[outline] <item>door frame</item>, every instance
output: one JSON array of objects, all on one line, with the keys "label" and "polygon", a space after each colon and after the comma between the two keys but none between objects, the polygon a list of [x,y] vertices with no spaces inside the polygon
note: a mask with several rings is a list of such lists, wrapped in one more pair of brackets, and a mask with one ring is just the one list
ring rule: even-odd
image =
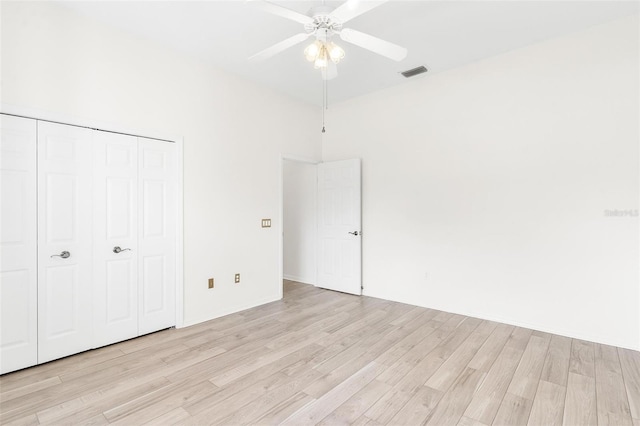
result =
[{"label": "door frame", "polygon": [[278,299],[283,299],[284,266],[284,169],[285,161],[289,161],[318,166],[322,161],[307,157],[290,154],[281,154],[279,162],[279,227],[280,231],[279,238],[278,265],[278,275],[279,279],[278,288]]},{"label": "door frame", "polygon": [[182,135],[170,135],[150,129],[133,129],[98,120],[72,116],[67,114],[61,114],[35,108],[24,107],[0,102],[0,113],[31,119],[99,130],[115,133],[119,133],[139,137],[162,140],[167,142],[176,144],[176,232],[176,262],[175,266],[176,298],[176,309],[175,328],[184,328],[184,219],[183,215],[184,195],[183,186],[184,182],[183,163],[184,165],[183,147],[184,139]]}]

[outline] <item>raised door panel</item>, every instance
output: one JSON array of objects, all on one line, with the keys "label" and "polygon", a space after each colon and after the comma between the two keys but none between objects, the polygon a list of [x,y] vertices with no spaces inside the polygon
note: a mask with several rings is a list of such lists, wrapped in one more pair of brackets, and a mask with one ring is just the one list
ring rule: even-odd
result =
[{"label": "raised door panel", "polygon": [[137,152],[137,137],[98,131],[94,135],[94,162],[93,166],[94,178],[94,264],[93,269],[94,299],[94,346],[101,346],[128,339],[138,335],[138,296],[137,255],[138,251],[137,236],[138,231],[137,210],[137,175],[138,171]]},{"label": "raised door panel", "polygon": [[36,162],[36,121],[2,114],[0,118],[0,290],[0,374],[37,364],[37,251]]},{"label": "raised door panel", "polygon": [[92,348],[92,155],[92,130],[47,122],[38,122],[38,320],[38,362],[42,363]]},{"label": "raised door panel", "polygon": [[176,220],[176,168],[175,145],[169,142],[143,138],[139,138],[138,145],[139,180],[138,184],[139,192],[139,253],[138,257],[139,265],[138,279],[139,293],[139,333],[143,334],[170,327],[175,325],[175,300]]},{"label": "raised door panel", "polygon": [[361,190],[360,159],[347,160],[323,163],[318,166],[318,286],[329,289],[354,294],[361,294]]}]

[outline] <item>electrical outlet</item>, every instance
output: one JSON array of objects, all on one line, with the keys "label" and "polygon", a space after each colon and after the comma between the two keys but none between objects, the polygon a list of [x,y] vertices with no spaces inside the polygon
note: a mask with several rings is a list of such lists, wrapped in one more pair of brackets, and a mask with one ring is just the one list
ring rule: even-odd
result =
[{"label": "electrical outlet", "polygon": [[214,287],[214,278],[209,278],[208,281],[208,287],[209,289],[213,289]]},{"label": "electrical outlet", "polygon": [[240,283],[240,274],[238,273],[236,274],[235,275],[235,283]]}]

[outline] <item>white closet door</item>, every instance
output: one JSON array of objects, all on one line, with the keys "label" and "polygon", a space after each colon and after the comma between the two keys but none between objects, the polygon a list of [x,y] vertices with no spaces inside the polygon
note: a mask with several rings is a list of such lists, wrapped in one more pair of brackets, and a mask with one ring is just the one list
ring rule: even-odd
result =
[{"label": "white closet door", "polygon": [[0,194],[1,198],[0,215],[1,220],[0,235],[0,374],[37,364],[37,257],[36,234],[37,227],[36,188],[36,120],[0,115]]},{"label": "white closet door", "polygon": [[144,138],[138,138],[139,184],[139,207],[138,211],[139,221],[139,277],[138,281],[139,291],[139,334],[145,334],[175,325],[175,296],[176,216],[175,212],[176,200],[176,164],[175,147],[173,143]]},{"label": "white closet door", "polygon": [[137,239],[137,190],[137,137],[99,131],[95,131],[93,145],[94,153],[94,205],[94,257],[93,270],[94,346],[98,347],[138,336]]},{"label": "white closet door", "polygon": [[92,131],[87,129],[38,121],[38,338],[38,362],[44,362],[92,348],[92,163]]}]

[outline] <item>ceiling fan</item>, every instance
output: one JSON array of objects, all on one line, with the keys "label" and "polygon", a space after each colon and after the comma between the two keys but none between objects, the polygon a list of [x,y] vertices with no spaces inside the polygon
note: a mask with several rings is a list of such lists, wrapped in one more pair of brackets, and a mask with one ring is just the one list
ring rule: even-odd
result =
[{"label": "ceiling fan", "polygon": [[331,41],[334,34],[344,41],[368,50],[396,61],[402,61],[407,56],[407,49],[365,33],[348,28],[344,28],[344,24],[356,17],[386,2],[386,0],[370,1],[349,0],[335,9],[323,5],[312,8],[307,15],[264,0],[247,0],[257,7],[267,12],[299,23],[304,25],[304,31],[288,38],[251,56],[249,60],[265,60],[314,36],[316,40],[304,50],[306,59],[314,63],[314,67],[321,70],[323,79],[328,80],[337,77],[337,69],[336,65],[345,55],[344,50]]}]

